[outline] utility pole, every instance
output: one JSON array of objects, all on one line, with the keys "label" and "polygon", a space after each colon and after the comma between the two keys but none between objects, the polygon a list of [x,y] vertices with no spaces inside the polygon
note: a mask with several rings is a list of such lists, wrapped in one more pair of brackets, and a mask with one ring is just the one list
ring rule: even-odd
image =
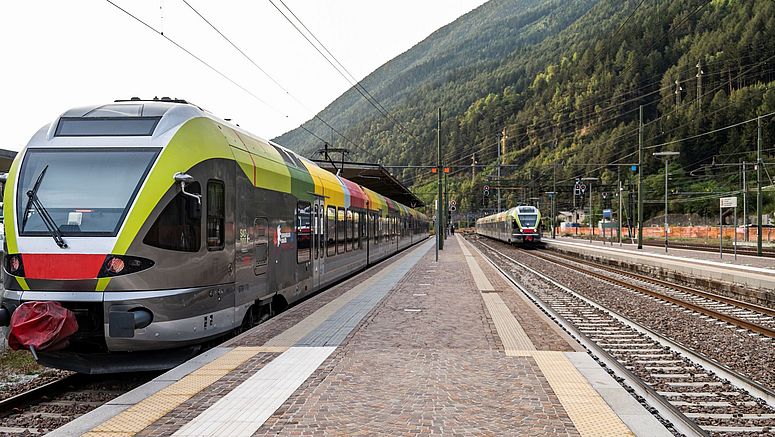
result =
[{"label": "utility pole", "polygon": [[556,238],[555,222],[556,218],[556,212],[555,210],[557,190],[556,187],[556,163],[553,163],[553,182],[552,197],[551,214],[552,212],[551,223],[552,228],[551,231],[551,238],[554,239]]},{"label": "utility pole", "polygon": [[749,232],[747,212],[747,197],[746,162],[742,160],[742,178],[743,200],[743,216],[744,234],[744,238],[747,243],[749,240]]},{"label": "utility pole", "polygon": [[642,194],[643,152],[643,108],[642,104],[639,108],[639,131],[638,135],[639,139],[638,150],[638,174],[637,187],[638,195],[637,193],[638,207],[638,249],[643,249],[643,203]]},{"label": "utility pole", "polygon": [[762,187],[761,178],[762,180],[761,171],[762,167],[761,150],[761,115],[757,119],[757,163],[756,167],[757,175],[757,255],[762,256]]},{"label": "utility pole", "polygon": [[702,103],[701,99],[702,95],[702,76],[704,73],[701,66],[701,61],[698,61],[698,62],[696,66],[698,70],[697,75],[696,73],[697,83],[697,99],[698,107],[701,111],[702,107]]},{"label": "utility pole", "polygon": [[501,191],[500,187],[501,183],[501,171],[502,157],[502,153],[505,149],[506,141],[506,128],[504,127],[501,134],[501,143],[498,148],[497,163],[497,175],[498,183],[496,191],[497,191],[497,212],[500,213],[501,211]]},{"label": "utility pole", "polygon": [[476,169],[477,162],[475,158],[475,153],[473,153],[472,156],[472,165],[471,163],[472,171],[472,185],[475,183]]},{"label": "utility pole", "polygon": [[442,204],[443,200],[442,195],[442,172],[443,170],[441,160],[441,147],[440,140],[441,118],[441,107],[438,108],[437,129],[437,164],[438,182],[437,207],[436,230],[436,260],[438,263],[438,254],[439,250],[443,250],[443,246],[444,240],[441,235],[442,229]]},{"label": "utility pole", "polygon": [[449,216],[449,202],[448,198],[449,194],[448,187],[448,176],[446,172],[444,174],[444,212],[443,210],[444,218],[444,239],[446,239],[448,235],[448,224],[447,220]]},{"label": "utility pole", "polygon": [[619,201],[619,208],[617,217],[618,223],[618,241],[620,246],[622,246],[622,198],[623,190],[621,181],[620,170],[621,167],[617,166],[617,173]]}]

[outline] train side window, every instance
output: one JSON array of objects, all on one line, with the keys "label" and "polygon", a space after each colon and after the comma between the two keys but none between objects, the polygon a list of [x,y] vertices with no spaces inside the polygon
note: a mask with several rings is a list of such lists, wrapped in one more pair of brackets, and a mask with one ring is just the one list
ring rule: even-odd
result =
[{"label": "train side window", "polygon": [[312,237],[311,228],[311,206],[310,202],[301,201],[297,202],[296,227],[297,253],[297,263],[305,263],[310,261],[311,257],[311,241]]},{"label": "train side window", "polygon": [[344,208],[338,208],[337,213],[336,229],[337,247],[337,254],[345,253],[345,228],[346,224],[345,217],[345,212]]},{"label": "train side window", "polygon": [[350,252],[353,248],[353,214],[351,210],[347,208],[346,212],[345,233],[346,236],[345,249]]},{"label": "train side window", "polygon": [[316,243],[319,237],[318,222],[318,206],[314,204],[313,211],[312,221],[313,227],[312,231],[313,233],[313,238],[312,243],[314,247],[314,259],[319,259],[319,245]]},{"label": "train side window", "polygon": [[222,250],[224,246],[225,210],[225,189],[223,181],[213,180],[209,180],[207,187],[207,244],[208,250]]},{"label": "train side window", "polygon": [[[189,252],[198,252],[201,245],[201,210],[196,200],[179,192],[165,207],[143,239],[143,243],[150,246],[171,250]],[[188,192],[198,194],[202,192],[198,182],[194,182],[185,186]]]},{"label": "train side window", "polygon": [[261,217],[254,220],[255,233],[256,237],[255,248],[256,253],[255,260],[256,266],[266,265],[268,260],[268,218]]},{"label": "train side window", "polygon": [[326,219],[327,243],[327,256],[334,256],[336,253],[336,211],[334,206],[328,206],[327,211]]},{"label": "train side window", "polygon": [[360,213],[356,211],[353,211],[353,219],[352,223],[353,233],[353,250],[358,250],[360,247]]}]

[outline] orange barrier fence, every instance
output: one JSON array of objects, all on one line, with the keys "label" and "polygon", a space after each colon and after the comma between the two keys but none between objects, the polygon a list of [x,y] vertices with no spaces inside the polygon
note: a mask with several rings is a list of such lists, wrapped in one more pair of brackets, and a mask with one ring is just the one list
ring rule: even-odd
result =
[{"label": "orange barrier fence", "polygon": [[[719,226],[675,226],[673,227],[668,227],[668,234],[670,238],[701,239],[708,239],[719,240]],[[587,226],[585,227],[571,228],[556,228],[557,235],[567,236],[578,235],[589,235],[591,229]],[[644,238],[660,238],[664,237],[664,227],[644,227],[643,232]],[[775,239],[775,228],[767,227],[763,229],[762,238],[764,241],[771,242]],[[730,226],[724,226],[724,239],[734,239],[734,235],[735,229]],[[742,242],[745,238],[745,228],[737,227],[737,239]],[[756,240],[757,236],[757,227],[749,227],[749,240]],[[609,229],[608,227],[605,231],[606,236],[617,236],[617,228]],[[628,229],[622,227],[623,238],[629,238]],[[600,228],[596,228],[594,234],[601,237],[603,233]],[[633,229],[634,237],[637,233],[637,228]]]}]

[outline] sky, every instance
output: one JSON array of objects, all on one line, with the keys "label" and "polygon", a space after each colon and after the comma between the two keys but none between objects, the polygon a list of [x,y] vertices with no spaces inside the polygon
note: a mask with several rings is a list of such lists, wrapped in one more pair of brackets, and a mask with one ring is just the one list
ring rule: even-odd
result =
[{"label": "sky", "polygon": [[38,129],[72,107],[108,103],[121,98],[165,96],[187,99],[222,118],[229,118],[260,137],[272,138],[301,125],[351,87],[275,8],[285,4],[358,80],[463,14],[483,4],[486,0],[393,0],[380,2],[359,0],[224,0],[219,1],[187,0],[189,4],[252,59],[271,79],[246,59],[181,0],[111,0],[208,63],[248,91],[243,90],[105,0],[32,0],[0,2],[0,119],[0,149],[20,150]]}]

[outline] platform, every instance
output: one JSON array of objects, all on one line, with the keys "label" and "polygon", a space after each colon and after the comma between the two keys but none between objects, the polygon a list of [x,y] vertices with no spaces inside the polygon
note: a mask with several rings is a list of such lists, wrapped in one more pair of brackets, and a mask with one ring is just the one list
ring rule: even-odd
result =
[{"label": "platform", "polygon": [[460,237],[449,238],[437,264],[434,260],[433,241],[426,241],[294,307],[267,322],[83,416],[51,434],[55,436],[146,436],[342,435],[402,435],[411,434],[504,435],[670,435],[666,429],[601,368],[579,346],[527,300]]},{"label": "platform", "polygon": [[755,303],[766,305],[775,305],[775,259],[743,255],[738,255],[736,261],[731,253],[725,253],[722,260],[718,253],[683,249],[670,249],[666,254],[664,247],[646,246],[639,250],[635,244],[615,244],[564,237],[557,237],[556,239],[546,238],[542,240],[549,248],[570,252],[595,259],[609,260],[618,263],[650,267],[654,271],[648,272],[689,282],[712,281],[721,285],[726,284],[727,294],[737,298],[744,298]]}]

